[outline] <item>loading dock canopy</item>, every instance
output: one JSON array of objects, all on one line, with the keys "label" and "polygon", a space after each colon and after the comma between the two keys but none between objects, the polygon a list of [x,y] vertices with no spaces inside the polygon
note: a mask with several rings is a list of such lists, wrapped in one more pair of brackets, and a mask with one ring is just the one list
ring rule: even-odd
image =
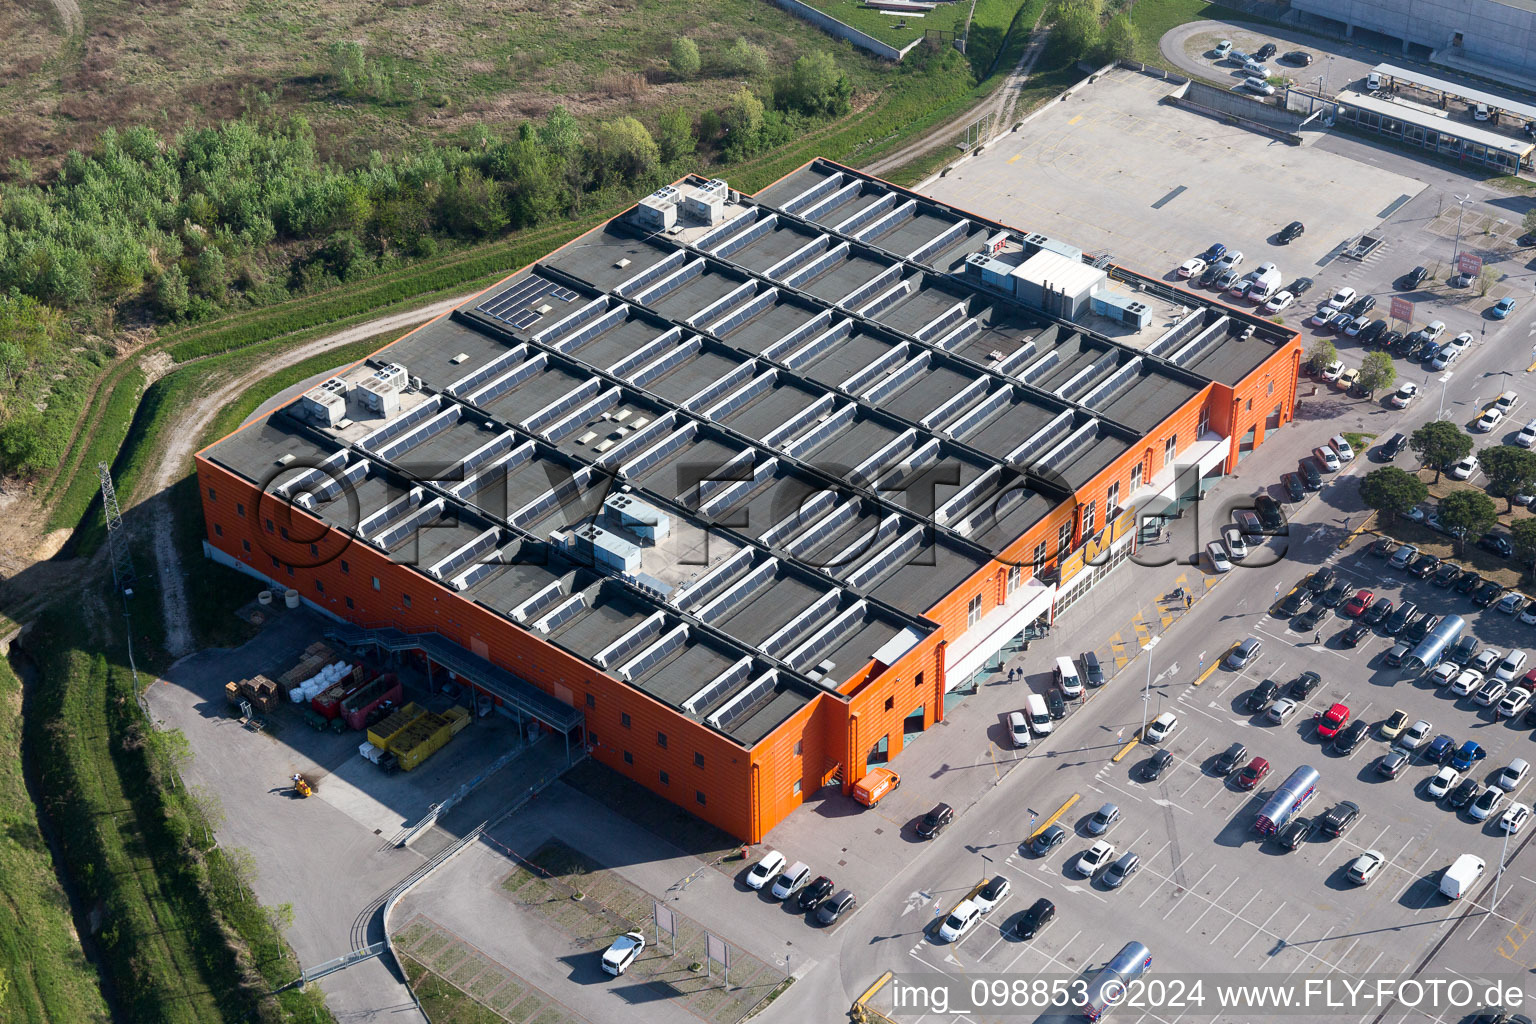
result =
[{"label": "loading dock canopy", "polygon": [[1531,105],[1500,94],[1488,92],[1383,62],[1372,69],[1383,77],[1427,91],[1438,92],[1461,99],[1470,103],[1482,103],[1499,111],[1536,122],[1536,106]]},{"label": "loading dock canopy", "polygon": [[1490,150],[1507,153],[1522,163],[1536,146],[1531,142],[1494,132],[1463,121],[1458,121],[1424,109],[1417,104],[1399,103],[1373,96],[1344,92],[1337,97],[1337,102],[1344,106],[1371,112],[1383,117],[1414,125],[1484,147]]}]

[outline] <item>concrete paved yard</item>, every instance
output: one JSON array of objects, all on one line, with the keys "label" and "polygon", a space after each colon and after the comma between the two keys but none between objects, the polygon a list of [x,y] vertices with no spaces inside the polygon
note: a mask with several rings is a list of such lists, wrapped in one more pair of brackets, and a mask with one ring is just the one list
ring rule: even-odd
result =
[{"label": "concrete paved yard", "polygon": [[[1361,165],[1306,146],[1298,147],[1160,102],[1174,87],[1168,82],[1128,71],[1115,71],[1046,108],[1017,131],[994,142],[985,152],[921,187],[926,193],[1017,227],[1054,236],[1090,251],[1108,251],[1126,267],[1172,280],[1174,267],[1218,240],[1245,253],[1247,268],[1267,260],[1276,261],[1285,279],[1314,274],[1332,252],[1369,227],[1398,199],[1418,194],[1424,184],[1391,170]],[[1296,218],[1306,223],[1307,233],[1287,246],[1274,245],[1276,232]]]}]

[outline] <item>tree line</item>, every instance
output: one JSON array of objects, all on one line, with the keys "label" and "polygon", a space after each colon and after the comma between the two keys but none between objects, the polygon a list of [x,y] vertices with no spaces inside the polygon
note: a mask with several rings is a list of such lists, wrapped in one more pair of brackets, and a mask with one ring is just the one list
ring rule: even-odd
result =
[{"label": "tree line", "polygon": [[[738,162],[781,144],[850,109],[854,86],[829,52],[806,53],[778,76],[769,76],[769,55],[758,45],[741,38],[723,48],[720,61],[743,79],[714,105],[696,113],[679,106],[659,113],[650,126],[628,114],[585,125],[562,105],[504,135],[482,127],[464,144],[431,144],[397,156],[375,152],[355,166],[340,166],[319,157],[314,130],[304,117],[249,117],[163,136],[146,125],[106,131],[89,150],[71,152],[48,180],[36,180],[23,160],[10,161],[8,183],[0,186],[0,472],[27,473],[38,469],[37,423],[49,395],[50,360],[66,341],[66,324],[108,335],[116,323],[161,324],[202,320],[231,310],[274,302],[431,255],[442,245],[467,243],[576,214],[656,187],[704,164]],[[338,90],[370,92],[400,87],[352,48],[340,47],[332,54]],[[913,73],[968,74],[957,53],[914,55]],[[674,45],[670,65],[679,79],[699,74],[698,47],[686,38]]]}]

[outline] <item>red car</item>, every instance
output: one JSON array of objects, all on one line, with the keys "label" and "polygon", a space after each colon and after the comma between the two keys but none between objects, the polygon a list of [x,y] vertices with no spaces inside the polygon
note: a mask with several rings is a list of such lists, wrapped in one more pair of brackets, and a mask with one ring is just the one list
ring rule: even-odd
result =
[{"label": "red car", "polygon": [[1271,770],[1268,761],[1260,757],[1255,757],[1236,775],[1236,782],[1239,789],[1252,790]]},{"label": "red car", "polygon": [[1344,614],[1351,617],[1357,617],[1364,613],[1374,600],[1373,592],[1361,589],[1344,605]]},{"label": "red car", "polygon": [[1323,739],[1330,739],[1334,737],[1349,723],[1351,714],[1350,709],[1342,703],[1335,703],[1326,712],[1322,712],[1316,715],[1318,736]]},{"label": "red car", "polygon": [[1536,692],[1536,670],[1533,670],[1525,675],[1516,685],[1520,686],[1526,689]]}]

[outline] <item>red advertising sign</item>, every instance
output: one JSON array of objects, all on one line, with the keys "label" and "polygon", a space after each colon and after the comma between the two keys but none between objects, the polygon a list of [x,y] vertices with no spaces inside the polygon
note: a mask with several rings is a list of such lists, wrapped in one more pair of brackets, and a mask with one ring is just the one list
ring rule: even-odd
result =
[{"label": "red advertising sign", "polygon": [[1457,256],[1457,268],[1459,273],[1470,277],[1477,276],[1481,271],[1483,262],[1480,256],[1472,253],[1462,252]]},{"label": "red advertising sign", "polygon": [[1414,303],[1410,300],[1400,297],[1393,297],[1391,301],[1390,314],[1393,320],[1411,323],[1414,319]]}]

